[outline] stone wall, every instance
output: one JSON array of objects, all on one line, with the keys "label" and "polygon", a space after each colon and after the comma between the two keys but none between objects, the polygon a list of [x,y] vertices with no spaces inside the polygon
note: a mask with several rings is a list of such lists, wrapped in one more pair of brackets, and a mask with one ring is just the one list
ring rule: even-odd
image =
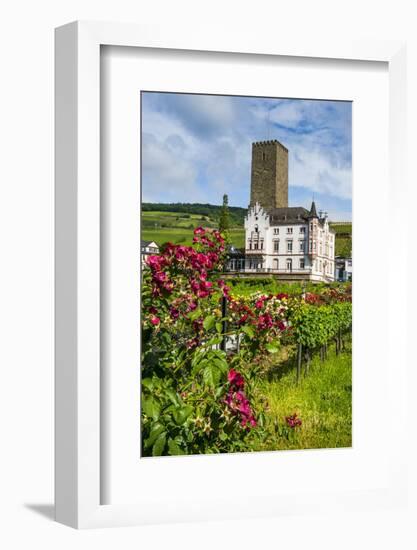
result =
[{"label": "stone wall", "polygon": [[288,207],[288,151],[281,143],[276,140],[271,141],[257,142],[252,144],[251,196],[250,201],[251,207],[258,201],[265,209],[284,207]]}]

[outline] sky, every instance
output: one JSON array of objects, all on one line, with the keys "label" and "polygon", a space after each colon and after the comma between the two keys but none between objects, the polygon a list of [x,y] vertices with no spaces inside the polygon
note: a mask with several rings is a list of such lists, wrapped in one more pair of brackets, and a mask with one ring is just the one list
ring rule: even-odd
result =
[{"label": "sky", "polygon": [[352,113],[350,102],[206,95],[148,92],[142,92],[142,201],[147,202],[180,202],[221,204],[223,195],[227,193],[230,206],[248,207],[250,194],[251,143],[275,138],[289,149],[289,206],[302,206],[309,208],[314,197],[318,210],[328,211],[331,221],[351,220],[352,171],[351,123]]}]

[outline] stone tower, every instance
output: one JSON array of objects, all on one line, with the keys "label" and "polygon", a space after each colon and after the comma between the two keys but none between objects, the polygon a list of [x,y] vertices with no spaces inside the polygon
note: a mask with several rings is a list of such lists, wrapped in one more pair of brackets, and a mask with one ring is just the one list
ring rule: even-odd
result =
[{"label": "stone tower", "polygon": [[254,206],[257,202],[266,209],[273,208],[288,207],[288,149],[275,139],[270,141],[256,142],[252,144],[251,194],[250,201],[250,206]]}]

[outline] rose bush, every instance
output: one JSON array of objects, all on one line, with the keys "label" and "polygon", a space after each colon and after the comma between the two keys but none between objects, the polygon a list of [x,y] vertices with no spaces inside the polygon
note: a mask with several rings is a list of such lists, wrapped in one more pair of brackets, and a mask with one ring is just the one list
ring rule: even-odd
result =
[{"label": "rose bush", "polygon": [[[228,287],[221,276],[225,250],[223,237],[217,230],[210,233],[199,227],[194,232],[193,246],[167,245],[158,256],[150,256],[142,280],[142,451],[144,455],[179,454],[230,452],[247,449],[251,438],[261,436],[264,412],[254,410],[252,403],[257,368],[254,358],[266,353],[272,353],[278,348],[280,331],[284,330],[283,310],[279,303],[259,297],[259,304],[254,309],[241,301],[232,299]],[[233,353],[225,351],[224,338],[231,338],[236,348]],[[274,315],[281,308],[279,319]]]}]

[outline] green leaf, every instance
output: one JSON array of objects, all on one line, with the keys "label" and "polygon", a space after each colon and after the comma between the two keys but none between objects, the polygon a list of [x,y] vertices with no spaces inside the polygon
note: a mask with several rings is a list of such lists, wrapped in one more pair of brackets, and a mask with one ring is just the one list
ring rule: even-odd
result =
[{"label": "green leaf", "polygon": [[174,405],[179,405],[181,402],[180,398],[174,390],[170,388],[169,388],[165,390],[165,394]]},{"label": "green leaf", "polygon": [[272,354],[275,353],[277,353],[279,350],[279,343],[277,342],[270,342],[272,343],[267,343],[265,347],[266,347],[267,351]]},{"label": "green leaf", "polygon": [[206,385],[208,385],[213,388],[218,385],[219,382],[221,377],[221,372],[219,368],[214,364],[210,364],[204,369],[203,374],[203,379]]},{"label": "green leaf", "polygon": [[151,391],[153,390],[154,386],[153,380],[150,378],[144,378],[143,380],[142,378],[142,383],[143,387],[144,387]]},{"label": "green leaf", "polygon": [[152,453],[153,456],[161,456],[163,453],[165,447],[166,441],[166,432],[162,432],[157,438],[153,446]]},{"label": "green leaf", "polygon": [[242,327],[242,331],[250,338],[254,338],[255,332],[254,334],[254,330],[251,326],[247,325],[245,325]]},{"label": "green leaf", "polygon": [[203,322],[203,328],[208,331],[208,330],[212,329],[215,324],[215,317],[211,315],[210,315],[206,317]]},{"label": "green leaf", "polygon": [[217,357],[213,359],[213,363],[215,364],[218,369],[224,373],[228,372],[229,368],[226,360],[222,358]]},{"label": "green leaf", "polygon": [[168,454],[172,456],[179,455],[183,455],[185,454],[184,450],[180,447],[176,441],[172,439],[168,439]]},{"label": "green leaf", "polygon": [[217,322],[215,324],[216,330],[220,335],[222,332],[222,324],[221,322]]},{"label": "green leaf", "polygon": [[162,424],[158,423],[154,423],[152,426],[149,436],[144,442],[145,448],[150,448],[154,443],[157,438],[165,429],[165,428]]},{"label": "green leaf", "polygon": [[200,308],[198,308],[189,314],[188,318],[192,321],[196,320],[197,319],[201,316],[202,313]]},{"label": "green leaf", "polygon": [[204,344],[208,347],[209,346],[213,346],[219,344],[223,341],[223,337],[221,335],[217,335],[212,338],[211,338]]},{"label": "green leaf", "polygon": [[183,425],[192,413],[193,411],[193,407],[189,405],[176,409],[173,413],[173,416],[174,420],[177,425]]},{"label": "green leaf", "polygon": [[155,421],[158,420],[160,413],[160,406],[156,400],[151,396],[146,399],[143,400],[142,407],[144,413],[148,416],[154,419]]}]

